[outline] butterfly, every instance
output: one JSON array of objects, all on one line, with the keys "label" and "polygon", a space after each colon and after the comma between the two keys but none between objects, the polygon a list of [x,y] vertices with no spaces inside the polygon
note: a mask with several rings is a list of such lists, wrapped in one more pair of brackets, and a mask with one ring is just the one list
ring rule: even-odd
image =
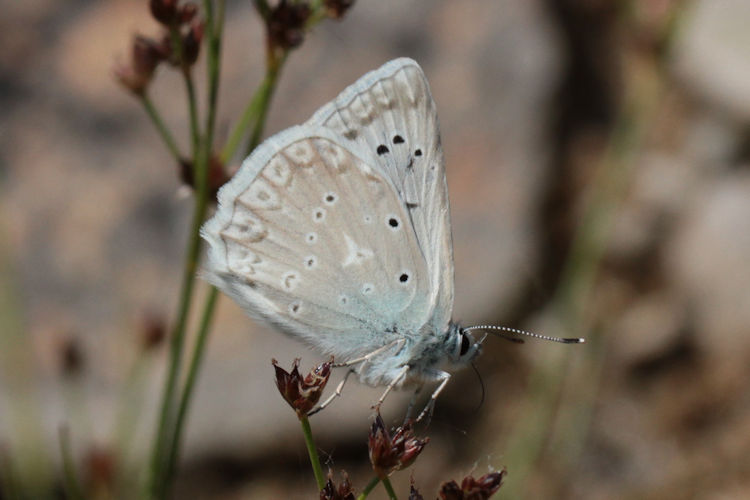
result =
[{"label": "butterfly", "polygon": [[[512,328],[485,326],[463,328],[453,320],[454,270],[448,192],[436,108],[425,75],[414,59],[398,58],[368,73],[315,113],[307,122],[275,134],[256,148],[233,177],[218,193],[218,210],[202,229],[202,235],[209,245],[205,275],[208,280],[231,297],[253,317],[266,322],[350,368],[346,378],[354,372],[363,384],[387,387],[378,405],[393,388],[437,384],[424,415],[449,381],[452,372],[470,363],[481,351],[482,341],[471,337],[471,329],[494,329],[529,334]],[[342,391],[343,383],[323,406]]]}]

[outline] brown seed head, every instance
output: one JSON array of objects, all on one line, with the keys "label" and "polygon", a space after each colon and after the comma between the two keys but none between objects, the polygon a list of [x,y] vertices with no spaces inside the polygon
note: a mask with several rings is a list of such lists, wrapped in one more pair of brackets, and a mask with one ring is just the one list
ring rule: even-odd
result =
[{"label": "brown seed head", "polygon": [[166,26],[172,25],[177,19],[177,0],[150,0],[149,5],[152,16],[160,23]]},{"label": "brown seed head", "polygon": [[183,38],[183,65],[190,66],[196,62],[200,51],[200,47],[204,32],[204,26],[201,20],[196,19],[191,24],[190,28],[187,33]]},{"label": "brown seed head", "polygon": [[374,470],[378,477],[384,478],[395,471],[404,469],[413,463],[421,452],[425,445],[429,442],[429,438],[419,439],[415,437],[409,424],[396,428],[392,437],[387,430],[379,413],[372,424],[368,440],[369,455]]},{"label": "brown seed head", "polygon": [[280,0],[278,4],[271,9],[267,19],[267,27],[269,40],[272,45],[278,47],[285,49],[291,49],[299,46],[304,40],[304,29],[307,21],[311,14],[311,9],[307,2],[291,3],[286,0]]},{"label": "brown seed head", "polygon": [[486,474],[477,479],[472,476],[467,476],[463,479],[460,488],[455,481],[445,482],[441,487],[439,494],[440,500],[485,500],[490,498],[501,486],[507,472],[504,468],[503,470]]},{"label": "brown seed head", "polygon": [[355,500],[355,495],[353,491],[347,474],[343,471],[341,472],[342,480],[338,487],[336,487],[332,477],[332,472],[329,470],[328,478],[325,486],[320,492],[320,500]]},{"label": "brown seed head", "polygon": [[[210,162],[208,174],[208,182],[209,196],[211,200],[215,200],[219,189],[232,177],[225,167],[221,162],[218,156],[212,155]],[[181,181],[192,188],[195,188],[194,182],[194,169],[192,161],[183,157],[179,162],[179,176]]]},{"label": "brown seed head", "polygon": [[118,64],[115,66],[114,73],[117,80],[128,90],[137,95],[142,95],[152,79],[155,69],[161,61],[165,59],[164,47],[160,44],[151,39],[141,35],[134,36],[131,48],[131,58],[130,65]]},{"label": "brown seed head", "polygon": [[424,500],[424,498],[419,492],[414,483],[413,479],[412,477],[412,482],[410,486],[410,493],[408,499],[409,500]]},{"label": "brown seed head", "polygon": [[346,13],[353,5],[355,0],[324,0],[325,9],[328,16],[334,19],[341,19]]},{"label": "brown seed head", "polygon": [[71,335],[64,338],[59,348],[59,356],[62,375],[67,378],[72,378],[80,375],[85,367],[85,357],[83,348],[79,339]]},{"label": "brown seed head", "polygon": [[179,21],[182,23],[190,23],[194,18],[197,14],[198,8],[196,4],[192,2],[187,2],[179,8]]},{"label": "brown seed head", "polygon": [[154,350],[161,346],[167,335],[167,327],[166,322],[163,316],[154,312],[146,312],[143,316],[141,320],[140,330],[139,334],[141,347],[144,352],[149,352]]},{"label": "brown seed head", "polygon": [[276,377],[276,384],[282,396],[296,412],[299,418],[304,417],[318,402],[330,376],[333,359],[318,366],[303,378],[298,371],[299,359],[296,359],[293,364],[292,371],[288,372],[278,366],[276,360],[272,360]]}]

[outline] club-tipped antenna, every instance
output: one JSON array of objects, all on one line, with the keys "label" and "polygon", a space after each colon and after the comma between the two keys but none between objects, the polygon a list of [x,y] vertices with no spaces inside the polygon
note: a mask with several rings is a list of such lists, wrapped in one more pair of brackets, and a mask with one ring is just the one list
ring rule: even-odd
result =
[{"label": "club-tipped antenna", "polygon": [[[544,340],[567,344],[578,343],[585,343],[585,338],[564,338],[542,335],[514,328],[491,325],[478,325],[463,328],[462,331],[467,332],[473,330],[493,330],[506,332],[514,334],[527,336],[539,339]],[[510,339],[501,335],[497,335],[503,338]]]}]

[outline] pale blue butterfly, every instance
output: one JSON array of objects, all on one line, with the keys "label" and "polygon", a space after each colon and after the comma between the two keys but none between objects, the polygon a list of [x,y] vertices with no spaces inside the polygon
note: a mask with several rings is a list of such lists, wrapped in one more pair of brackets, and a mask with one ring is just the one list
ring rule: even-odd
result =
[{"label": "pale blue butterfly", "polygon": [[[438,384],[421,418],[450,379],[450,372],[468,364],[480,353],[482,340],[472,338],[470,329],[494,329],[568,342],[580,339],[555,339],[504,327],[482,326],[463,328],[451,320],[454,290],[454,275],[448,194],[436,110],[424,73],[415,61],[400,57],[367,74],[315,113],[309,121],[281,132],[266,140],[245,160],[237,174],[218,192],[219,206],[215,216],[203,226],[202,235],[209,244],[206,278],[254,316],[267,322],[349,367],[365,384],[388,386],[378,405],[395,386]],[[323,406],[341,393],[343,381]]]}]

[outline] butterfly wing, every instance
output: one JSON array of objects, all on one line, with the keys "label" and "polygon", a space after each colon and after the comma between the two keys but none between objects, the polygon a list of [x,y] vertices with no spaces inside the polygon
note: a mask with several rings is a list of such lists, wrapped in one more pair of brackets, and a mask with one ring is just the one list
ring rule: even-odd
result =
[{"label": "butterfly wing", "polygon": [[424,323],[430,323],[437,332],[446,332],[452,314],[454,287],[454,276],[448,192],[436,108],[424,73],[416,62],[406,57],[388,62],[380,68],[365,75],[345,90],[334,100],[317,111],[308,123],[312,126],[325,126],[342,138],[342,145],[366,158],[392,182],[409,217],[421,251],[426,261],[430,279],[430,299],[424,311],[412,311],[413,314],[423,313]]},{"label": "butterfly wing", "polygon": [[333,354],[342,361],[365,354],[393,340],[386,333],[399,334],[394,327],[417,330],[422,325],[409,312],[428,310],[431,284],[417,237],[410,228],[409,214],[390,179],[344,144],[336,133],[320,126],[304,125],[291,128],[267,140],[246,159],[238,173],[219,191],[219,207],[214,217],[204,225],[202,234],[209,244],[207,279],[231,296],[250,313],[309,343],[323,352]]}]

